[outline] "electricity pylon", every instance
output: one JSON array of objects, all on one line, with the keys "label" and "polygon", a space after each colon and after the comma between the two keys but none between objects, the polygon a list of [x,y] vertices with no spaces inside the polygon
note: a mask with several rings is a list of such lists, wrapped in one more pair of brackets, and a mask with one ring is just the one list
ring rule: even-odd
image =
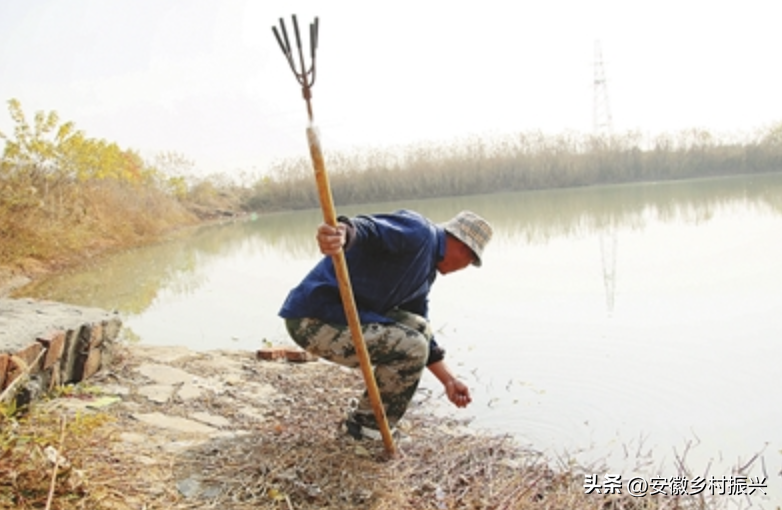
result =
[{"label": "electricity pylon", "polygon": [[[607,82],[604,69],[600,41],[595,41],[594,85],[593,124],[594,135],[599,138],[603,138],[608,142],[612,133],[613,126],[608,97]],[[613,215],[610,215],[606,225],[600,233],[600,245],[604,286],[606,295],[606,305],[609,316],[614,311],[616,278],[617,235]]]},{"label": "electricity pylon", "polygon": [[612,119],[609,102],[606,77],[602,57],[601,45],[599,40],[595,40],[594,86],[593,121],[594,135],[610,135],[612,131]]}]

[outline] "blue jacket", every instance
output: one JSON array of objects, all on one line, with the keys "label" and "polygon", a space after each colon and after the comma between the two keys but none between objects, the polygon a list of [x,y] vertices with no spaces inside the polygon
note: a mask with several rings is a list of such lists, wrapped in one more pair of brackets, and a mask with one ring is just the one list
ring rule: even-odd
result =
[{"label": "blue jacket", "polygon": [[[359,317],[362,323],[393,323],[385,314],[396,307],[428,318],[428,295],[437,273],[436,264],[445,254],[445,231],[415,211],[400,210],[393,213],[350,218],[340,217],[339,221],[348,224],[348,233],[345,254]],[[332,324],[347,324],[331,257],[324,257],[308,274],[301,283],[290,292],[279,313],[282,318],[316,318]],[[433,340],[430,346],[430,363],[442,358],[442,351]]]}]

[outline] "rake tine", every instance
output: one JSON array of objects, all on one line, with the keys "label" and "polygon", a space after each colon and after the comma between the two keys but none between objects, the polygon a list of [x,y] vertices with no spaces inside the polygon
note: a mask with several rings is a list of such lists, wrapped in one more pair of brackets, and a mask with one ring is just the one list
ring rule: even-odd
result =
[{"label": "rake tine", "polygon": [[288,56],[288,51],[280,36],[278,31],[276,27],[272,27],[273,32],[278,43],[283,53],[287,58]]},{"label": "rake tine", "polygon": [[316,74],[316,61],[317,39],[317,33],[318,29],[317,22],[317,18],[315,18],[315,23],[311,23],[309,27],[310,29],[310,46],[311,62],[309,70],[307,71],[307,75],[310,76],[309,86],[311,87],[315,84]]},{"label": "rake tine", "polygon": [[297,45],[298,49],[301,49],[301,42],[299,28],[296,15],[292,15],[292,18],[294,29],[296,40]]},{"label": "rake tine", "polygon": [[304,59],[301,42],[300,33],[296,15],[293,15],[292,17],[296,40],[299,57],[301,73],[299,81],[305,88],[304,94],[306,99],[308,96],[309,88],[311,84],[307,82],[307,77],[309,73],[307,70]]},{"label": "rake tine", "polygon": [[283,18],[280,18],[280,23],[285,42],[286,48],[286,52],[285,50],[286,55],[290,55],[291,53],[291,49],[285,23]]},{"label": "rake tine", "polygon": [[276,27],[272,27],[273,32],[282,51],[287,60],[292,71],[301,85],[305,85],[300,78],[300,74],[296,68],[291,50],[289,38],[288,38],[286,26],[283,18],[280,18],[280,25],[283,35],[282,39]]},{"label": "rake tine", "polygon": [[310,45],[310,56],[313,61],[315,57],[315,43],[316,45],[314,30],[315,32],[315,28],[313,23],[310,23],[309,27]]},{"label": "rake tine", "polygon": [[[316,16],[314,23],[310,23],[310,42],[311,58],[314,63],[315,58],[318,40],[318,19]],[[312,66],[314,69],[314,64]]]},{"label": "rake tine", "polygon": [[299,54],[299,66],[296,65],[292,51],[286,25],[284,19],[280,17],[280,32],[276,27],[272,27],[273,32],[278,43],[285,56],[294,75],[303,89],[304,98],[308,100],[311,96],[310,88],[314,85],[316,73],[316,54],[318,42],[319,20],[316,16],[314,23],[309,24],[311,64],[307,70],[302,49],[301,33],[299,28],[297,16],[292,14],[292,20],[297,49]]},{"label": "rake tine", "polygon": [[307,70],[302,49],[300,33],[296,15],[293,15],[292,18],[296,40],[300,64],[301,73],[297,73],[297,78],[303,89],[303,95],[309,106],[309,100],[311,96],[310,88],[312,83],[308,83],[308,76],[311,72]]}]

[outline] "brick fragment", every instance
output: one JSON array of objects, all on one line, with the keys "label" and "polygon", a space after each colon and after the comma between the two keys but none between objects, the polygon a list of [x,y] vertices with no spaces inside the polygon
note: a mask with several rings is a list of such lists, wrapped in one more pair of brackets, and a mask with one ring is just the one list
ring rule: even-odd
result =
[{"label": "brick fragment", "polygon": [[[20,377],[28,369],[29,365],[25,360],[16,355],[10,355],[6,374],[5,387],[7,387],[13,383],[13,381]],[[28,373],[33,374],[35,370],[31,369]]]},{"label": "brick fragment", "polygon": [[102,354],[100,347],[96,348],[91,348],[83,365],[83,371],[79,380],[86,380],[96,373],[101,368]]},{"label": "brick fragment", "polygon": [[289,349],[285,349],[285,358],[290,362],[307,362],[316,361],[318,357],[306,351],[292,348],[287,348]]},{"label": "brick fragment", "polygon": [[18,351],[13,356],[23,361],[26,367],[31,367],[29,374],[33,375],[39,372],[42,363],[38,358],[39,354],[43,351],[43,346],[39,343],[35,342],[30,344],[26,347]]},{"label": "brick fragment", "polygon": [[89,341],[89,347],[93,348],[101,346],[104,340],[103,329],[102,324],[92,324],[91,329]]},{"label": "brick fragment", "polygon": [[43,370],[48,370],[59,362],[62,357],[65,345],[65,331],[59,330],[54,330],[39,336],[37,340],[46,350],[42,367]]},{"label": "brick fragment", "polygon": [[6,353],[0,353],[0,391],[5,388],[6,374],[9,367],[10,359],[9,361],[10,356]]},{"label": "brick fragment", "polygon": [[285,349],[277,347],[267,348],[259,349],[256,354],[256,358],[259,360],[272,361],[280,360],[285,358]]}]

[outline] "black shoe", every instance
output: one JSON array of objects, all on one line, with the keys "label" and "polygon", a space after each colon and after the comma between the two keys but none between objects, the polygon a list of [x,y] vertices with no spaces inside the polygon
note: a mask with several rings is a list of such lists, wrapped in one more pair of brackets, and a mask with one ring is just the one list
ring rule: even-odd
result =
[{"label": "black shoe", "polygon": [[[355,421],[351,416],[343,422],[343,428],[346,433],[356,440],[365,440],[382,441],[382,433],[377,429],[372,427],[361,425]],[[393,439],[398,442],[405,442],[409,440],[408,436],[395,428],[391,428],[391,434]]]}]

